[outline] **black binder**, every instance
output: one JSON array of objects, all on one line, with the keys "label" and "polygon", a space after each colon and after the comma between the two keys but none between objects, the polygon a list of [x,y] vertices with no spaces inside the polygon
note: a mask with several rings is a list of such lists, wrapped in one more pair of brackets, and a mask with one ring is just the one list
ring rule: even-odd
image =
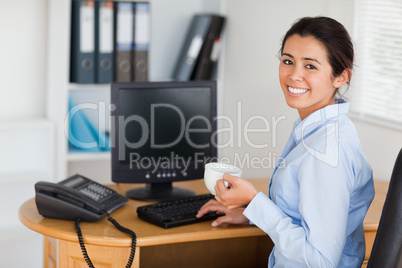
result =
[{"label": "black binder", "polygon": [[191,79],[201,48],[203,44],[206,39],[210,25],[212,20],[212,15],[195,15],[192,20],[185,39],[173,73],[173,79],[180,81],[186,81]]},{"label": "black binder", "polygon": [[191,80],[212,80],[213,72],[216,67],[219,54],[220,46],[220,37],[222,29],[224,24],[225,18],[220,16],[213,15],[208,32],[207,37],[201,49],[200,54],[196,63],[194,71]]},{"label": "black binder", "polygon": [[134,3],[130,2],[115,2],[115,14],[114,19],[115,23],[114,40],[115,62],[115,81],[120,82],[128,82],[133,81],[133,67],[134,39]]},{"label": "black binder", "polygon": [[94,9],[94,0],[72,0],[71,21],[71,42],[70,65],[70,82],[75,83],[95,83],[95,68],[94,64],[95,50],[95,40],[94,36],[95,32]]},{"label": "black binder", "polygon": [[135,4],[135,21],[134,26],[135,30],[134,47],[133,71],[134,71],[133,75],[134,81],[141,82],[148,81],[148,55],[150,39],[150,34],[149,15],[150,4],[145,2],[139,2]]},{"label": "black binder", "polygon": [[96,64],[95,73],[95,83],[110,83],[113,81],[114,71],[114,33],[114,24],[113,16],[114,14],[113,1],[107,0],[102,1],[95,1],[95,59]]}]

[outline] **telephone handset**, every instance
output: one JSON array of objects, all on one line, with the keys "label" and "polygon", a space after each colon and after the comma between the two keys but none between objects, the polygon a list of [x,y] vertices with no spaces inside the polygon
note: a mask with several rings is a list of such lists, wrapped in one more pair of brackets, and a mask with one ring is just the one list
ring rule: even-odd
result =
[{"label": "telephone handset", "polygon": [[77,174],[58,183],[44,182],[42,181],[35,184],[35,188],[36,196],[35,200],[39,213],[45,217],[69,220],[76,220],[79,218],[83,221],[93,222],[100,219],[109,213],[126,203],[128,200],[117,192],[103,185],[93,181],[81,175]]}]

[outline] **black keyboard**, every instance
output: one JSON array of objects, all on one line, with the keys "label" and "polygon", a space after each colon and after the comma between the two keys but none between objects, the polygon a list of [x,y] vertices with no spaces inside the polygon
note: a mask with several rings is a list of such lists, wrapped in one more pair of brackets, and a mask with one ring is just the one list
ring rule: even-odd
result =
[{"label": "black keyboard", "polygon": [[215,212],[209,212],[200,218],[196,218],[199,209],[209,200],[214,198],[214,195],[210,194],[204,194],[191,197],[188,197],[170,201],[164,201],[149,205],[138,207],[137,210],[138,217],[146,221],[164,228],[169,228],[194,223],[216,219],[220,215]]}]

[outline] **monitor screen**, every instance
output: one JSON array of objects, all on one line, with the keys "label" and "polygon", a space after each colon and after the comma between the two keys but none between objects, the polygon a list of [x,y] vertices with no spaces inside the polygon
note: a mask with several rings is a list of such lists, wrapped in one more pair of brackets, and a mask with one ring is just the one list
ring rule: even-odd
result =
[{"label": "monitor screen", "polygon": [[111,122],[112,152],[112,181],[127,183],[146,183],[146,187],[136,188],[127,193],[127,197],[143,200],[165,200],[194,195],[190,190],[173,187],[172,182],[197,179],[203,178],[205,164],[217,161],[216,130],[216,116],[217,112],[216,95],[216,81],[193,81],[175,82],[146,82],[112,83],[112,118]]}]

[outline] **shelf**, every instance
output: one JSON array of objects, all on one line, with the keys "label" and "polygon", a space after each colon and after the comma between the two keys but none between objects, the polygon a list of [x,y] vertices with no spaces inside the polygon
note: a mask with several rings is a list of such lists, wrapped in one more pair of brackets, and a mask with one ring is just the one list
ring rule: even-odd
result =
[{"label": "shelf", "polygon": [[110,160],[111,158],[111,153],[110,151],[100,152],[87,152],[73,151],[69,151],[68,154],[67,159],[69,162],[82,161],[87,161],[106,160]]},{"label": "shelf", "polygon": [[76,90],[110,90],[111,86],[111,84],[84,84],[70,83],[69,86],[69,90],[73,91]]}]

